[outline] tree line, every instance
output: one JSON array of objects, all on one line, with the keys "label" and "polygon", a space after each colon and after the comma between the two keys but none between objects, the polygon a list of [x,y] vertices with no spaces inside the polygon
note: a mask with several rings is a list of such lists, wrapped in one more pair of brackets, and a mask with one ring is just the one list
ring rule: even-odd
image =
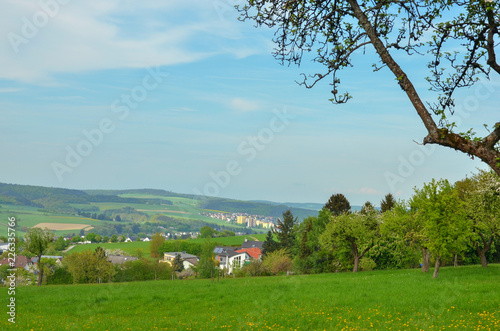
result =
[{"label": "tree line", "polygon": [[424,272],[429,272],[431,260],[434,264],[433,277],[438,277],[440,266],[445,263],[454,264],[471,264],[480,263],[484,268],[492,261],[500,263],[500,180],[494,172],[480,170],[477,174],[452,184],[445,180],[433,180],[419,188],[415,188],[413,196],[407,201],[396,201],[390,193],[381,202],[381,212],[377,211],[369,201],[365,204],[360,212],[351,212],[349,202],[343,194],[334,194],[317,216],[307,218],[300,224],[290,211],[286,211],[278,222],[274,235],[270,231],[264,244],[264,253],[268,254],[278,250],[284,250],[293,262],[293,271],[305,273],[335,272],[349,270],[356,272],[360,270],[410,268],[421,266]]}]

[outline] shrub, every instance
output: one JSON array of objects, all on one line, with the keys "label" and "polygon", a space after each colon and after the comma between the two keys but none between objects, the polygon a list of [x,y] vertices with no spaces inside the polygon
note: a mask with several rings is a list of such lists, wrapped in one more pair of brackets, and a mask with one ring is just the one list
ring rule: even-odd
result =
[{"label": "shrub", "polygon": [[376,266],[376,262],[369,258],[364,257],[360,260],[359,264],[360,268],[365,271],[369,271],[373,270]]},{"label": "shrub", "polygon": [[265,272],[275,275],[286,272],[291,271],[293,267],[293,263],[286,250],[287,249],[279,249],[268,254],[262,262],[262,266]]}]

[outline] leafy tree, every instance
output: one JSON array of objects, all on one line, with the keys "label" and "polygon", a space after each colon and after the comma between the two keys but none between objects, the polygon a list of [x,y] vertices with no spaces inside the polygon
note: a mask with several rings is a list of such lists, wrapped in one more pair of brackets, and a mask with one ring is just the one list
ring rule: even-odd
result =
[{"label": "leafy tree", "polygon": [[263,244],[263,247],[262,252],[264,256],[278,249],[278,244],[274,239],[273,233],[272,231],[268,231],[266,238]]},{"label": "leafy tree", "polygon": [[159,233],[155,233],[152,237],[152,239],[150,243],[150,251],[151,257],[156,258],[160,257],[159,248],[163,243],[165,240],[165,238]]},{"label": "leafy tree", "polygon": [[286,250],[291,253],[292,249],[294,245],[295,237],[295,233],[294,228],[298,221],[296,217],[295,218],[289,209],[287,211],[283,212],[282,217],[283,215],[283,220],[278,218],[276,226],[274,230],[278,240],[278,247]]},{"label": "leafy tree", "polygon": [[118,238],[116,234],[113,234],[110,239],[111,243],[115,243],[118,242]]},{"label": "leafy tree", "polygon": [[262,263],[262,268],[269,273],[275,275],[293,270],[293,264],[288,251],[284,248],[282,248],[268,254],[264,259]]},{"label": "leafy tree", "polygon": [[213,251],[215,247],[215,243],[211,243],[210,238],[206,238],[203,244],[200,259],[198,263],[197,270],[199,277],[204,278],[210,278],[213,276],[216,269],[215,266],[215,262],[213,256]]},{"label": "leafy tree", "polygon": [[467,244],[472,233],[472,224],[471,220],[467,218],[464,212],[465,207],[463,203],[459,198],[458,193],[446,180],[435,181],[434,179],[429,183],[424,184],[423,188],[419,189],[415,188],[415,193],[411,199],[410,204],[415,213],[416,219],[423,224],[423,235],[429,241],[425,244],[436,259],[433,278],[437,278],[442,259],[453,254],[457,254],[465,250]]},{"label": "leafy tree", "polygon": [[180,254],[177,254],[173,261],[172,262],[172,269],[177,272],[180,272],[184,270],[184,267],[182,259]]},{"label": "leafy tree", "polygon": [[69,272],[66,267],[57,267],[53,273],[53,274],[48,277],[47,278],[47,284],[52,285],[72,284],[73,280],[72,276]]},{"label": "leafy tree", "polygon": [[54,246],[54,248],[59,251],[62,251],[66,249],[69,245],[69,243],[64,239],[65,238],[61,236],[55,241]]},{"label": "leafy tree", "polygon": [[376,210],[372,203],[370,201],[366,201],[364,205],[362,207],[360,212],[365,215],[376,212]]},{"label": "leafy tree", "polygon": [[380,241],[374,247],[372,252],[371,250],[369,256],[374,256],[379,267],[394,268],[412,268],[415,262],[416,252],[420,251],[422,255],[422,272],[429,272],[430,253],[426,245],[427,240],[424,236],[423,229],[423,223],[416,218],[413,212],[409,210],[408,202],[400,201],[391,209],[381,214],[382,219],[381,222],[380,231],[382,236]]},{"label": "leafy tree", "polygon": [[224,230],[222,233],[222,237],[228,237],[235,236],[235,232],[228,230]]},{"label": "leafy tree", "polygon": [[66,257],[63,262],[67,269],[72,275],[74,283],[99,283],[106,280],[110,281],[114,274],[115,270],[111,262],[108,261],[106,256],[105,251],[102,247],[97,247],[93,253],[90,249],[81,252],[73,253]]},{"label": "leafy tree", "polygon": [[136,249],[132,252],[132,256],[134,256],[138,258],[143,258],[144,256],[144,249],[142,248],[138,248]]},{"label": "leafy tree", "polygon": [[214,236],[215,232],[216,231],[212,228],[208,226],[203,226],[200,230],[201,239],[202,238],[210,238]]},{"label": "leafy tree", "polygon": [[[489,124],[489,133],[483,137],[477,137],[473,128],[465,132],[456,133],[456,124],[451,117],[455,109],[454,95],[460,90],[472,86],[482,77],[489,78],[490,69],[500,75],[500,66],[497,61],[495,48],[498,44],[499,28],[499,1],[372,1],[347,0],[331,1],[306,1],[248,0],[246,5],[237,7],[241,15],[240,20],[253,20],[258,25],[276,29],[274,41],[276,45],[274,55],[280,62],[300,65],[304,55],[312,53],[314,61],[324,66],[323,72],[305,76],[301,84],[310,89],[323,79],[330,81],[332,97],[331,101],[335,103],[345,103],[352,97],[348,92],[339,93],[339,71],[353,66],[353,58],[358,50],[375,51],[381,63],[374,66],[376,71],[386,67],[390,70],[425,126],[428,134],[423,140],[423,144],[437,144],[463,152],[470,156],[479,158],[500,175],[500,122]],[[428,54],[429,84],[431,90],[438,94],[434,102],[426,103],[421,98],[417,89],[402,67],[410,56],[414,58],[417,54]]]},{"label": "leafy tree", "polygon": [[43,275],[42,284],[44,284],[44,285],[48,284],[48,279],[54,274],[58,267],[55,259],[49,258],[43,258],[42,257],[41,262],[43,269]]},{"label": "leafy tree", "polygon": [[24,237],[24,246],[25,250],[37,256],[38,260],[38,266],[39,272],[37,285],[41,286],[43,278],[43,262],[41,261],[41,257],[50,244],[54,241],[54,232],[47,229],[35,228],[29,228]]},{"label": "leafy tree", "polygon": [[316,273],[328,271],[331,271],[332,261],[332,255],[329,251],[322,248],[319,241],[320,236],[324,231],[332,216],[331,212],[327,209],[323,209],[319,212],[317,217],[310,217],[306,219],[298,226],[297,235],[297,243],[298,251],[296,255],[295,262],[296,267],[303,273]]},{"label": "leafy tree", "polygon": [[88,233],[85,237],[86,240],[91,242],[94,243],[96,242],[96,234],[91,232],[92,233]]},{"label": "leafy tree", "polygon": [[393,195],[390,193],[388,193],[381,202],[380,204],[381,208],[381,212],[383,213],[392,209],[395,205],[395,201]]},{"label": "leafy tree", "polygon": [[355,213],[353,214],[343,214],[339,216],[334,216],[330,222],[326,225],[326,229],[320,238],[320,242],[323,248],[331,251],[335,254],[343,254],[346,250],[350,252],[353,265],[353,272],[359,271],[359,262],[374,245],[379,235],[379,219],[375,213],[366,215]]},{"label": "leafy tree", "polygon": [[468,217],[472,219],[474,223],[474,237],[473,235],[474,246],[483,267],[487,267],[488,263],[486,254],[491,248],[495,238],[500,238],[500,178],[493,172],[489,172],[479,169],[479,173],[470,178],[460,181],[455,184],[455,188],[459,191],[459,194],[465,203]]},{"label": "leafy tree", "polygon": [[325,208],[331,211],[333,215],[334,216],[338,216],[344,213],[349,213],[351,209],[350,203],[349,202],[346,197],[342,194],[333,194],[329,199],[323,208]]}]

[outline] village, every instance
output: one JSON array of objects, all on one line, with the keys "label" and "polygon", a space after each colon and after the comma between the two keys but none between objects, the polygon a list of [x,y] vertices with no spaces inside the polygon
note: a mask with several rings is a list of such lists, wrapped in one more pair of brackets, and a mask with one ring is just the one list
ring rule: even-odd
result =
[{"label": "village", "polygon": [[228,222],[241,225],[245,225],[249,228],[254,228],[271,229],[275,227],[275,222],[274,224],[275,217],[258,215],[252,215],[245,213],[238,213],[216,212],[204,212],[202,215]]}]

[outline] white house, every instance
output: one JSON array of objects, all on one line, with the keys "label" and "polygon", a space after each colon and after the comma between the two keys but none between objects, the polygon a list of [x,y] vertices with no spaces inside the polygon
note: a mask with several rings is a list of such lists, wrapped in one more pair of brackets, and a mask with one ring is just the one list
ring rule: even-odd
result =
[{"label": "white house", "polygon": [[235,248],[216,246],[214,252],[216,255],[216,260],[219,261],[219,266],[221,269],[226,268],[228,269],[228,273],[232,274],[235,268],[241,268],[245,262],[250,261],[250,255],[245,251],[238,252],[233,249]]},{"label": "white house", "polygon": [[174,259],[175,259],[177,255],[180,255],[183,265],[185,270],[198,264],[199,258],[195,255],[189,254],[184,251],[185,252],[168,252],[164,253],[164,257],[162,262],[164,262],[169,263],[171,266]]}]

